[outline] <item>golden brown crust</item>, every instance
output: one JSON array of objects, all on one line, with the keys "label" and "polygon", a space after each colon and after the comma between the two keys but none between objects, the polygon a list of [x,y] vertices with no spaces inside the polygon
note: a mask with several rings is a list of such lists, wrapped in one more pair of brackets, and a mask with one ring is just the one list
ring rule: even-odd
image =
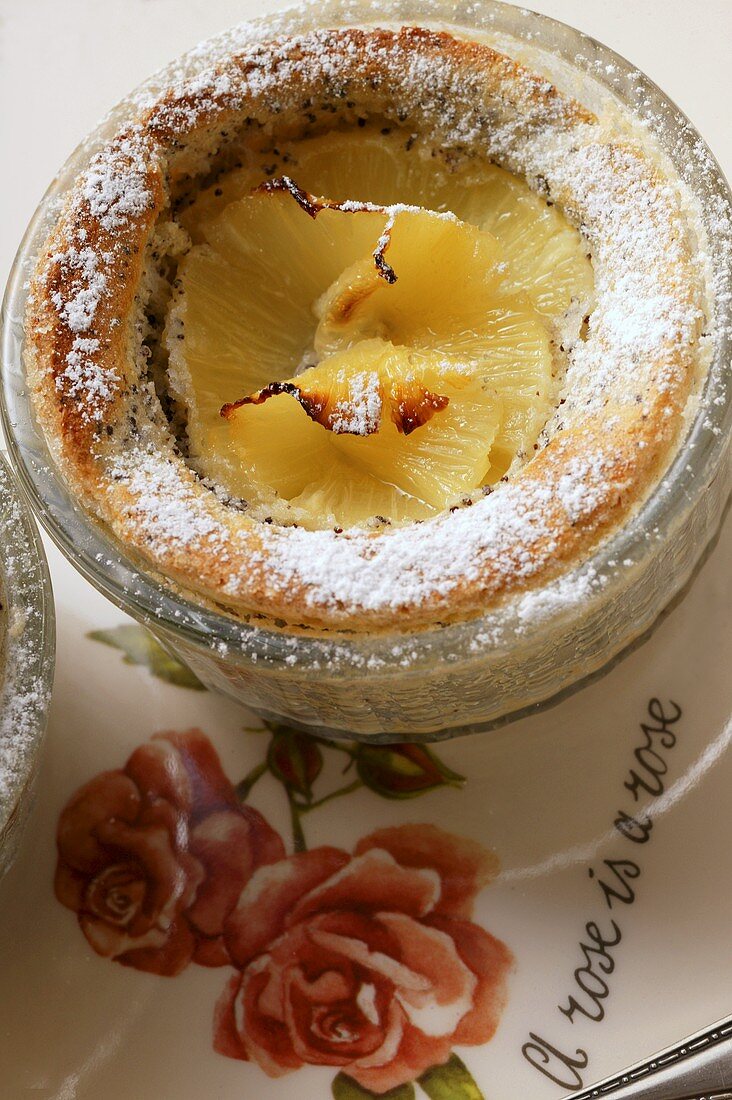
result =
[{"label": "golden brown crust", "polygon": [[[538,76],[487,46],[416,27],[398,31],[325,31],[250,49],[188,86],[171,91],[105,148],[72,191],[37,268],[27,320],[27,369],[39,417],[69,484],[132,552],[178,583],[231,608],[325,629],[402,629],[477,615],[498,597],[543,583],[585,555],[647,493],[678,434],[694,368],[693,340],[701,317],[699,275],[692,270],[687,230],[676,198],[642,151],[603,140],[592,114]],[[359,112],[392,115],[436,136],[448,154],[476,144],[517,172],[549,179],[553,197],[583,222],[594,247],[607,300],[619,293],[611,262],[614,209],[652,195],[647,230],[673,243],[674,255],[656,288],[670,314],[651,342],[631,400],[614,375],[604,400],[588,399],[588,413],[569,401],[548,445],[490,498],[475,505],[469,530],[465,510],[408,530],[427,558],[436,546],[435,568],[419,565],[404,543],[405,531],[314,533],[262,527],[218,498],[184,465],[145,374],[136,336],[146,252],[154,229],[186,181],[234,146],[248,126],[310,133],[335,116],[354,119]],[[591,338],[604,355],[616,356],[611,310]],[[464,548],[448,580],[438,578],[440,554],[448,561],[451,539]],[[383,560],[388,582],[370,594],[359,580]],[[328,582],[327,569],[340,570],[342,579]],[[552,163],[540,174],[543,155]]]}]

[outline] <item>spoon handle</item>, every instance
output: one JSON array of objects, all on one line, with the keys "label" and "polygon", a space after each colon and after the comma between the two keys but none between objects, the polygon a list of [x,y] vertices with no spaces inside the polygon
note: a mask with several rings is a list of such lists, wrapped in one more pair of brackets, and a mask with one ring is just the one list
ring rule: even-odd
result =
[{"label": "spoon handle", "polygon": [[583,1091],[571,1093],[572,1100],[602,1100],[606,1097],[616,1100],[732,1100],[732,1016],[703,1031],[690,1036],[680,1043],[658,1053],[648,1060],[637,1064]]}]

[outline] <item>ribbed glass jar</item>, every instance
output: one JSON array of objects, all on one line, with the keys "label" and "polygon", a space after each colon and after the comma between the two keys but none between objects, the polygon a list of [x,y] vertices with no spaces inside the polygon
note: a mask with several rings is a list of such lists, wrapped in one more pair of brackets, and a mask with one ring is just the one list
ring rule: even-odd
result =
[{"label": "ribbed glass jar", "polygon": [[4,459],[0,457],[0,665],[0,877],[7,870],[17,850],[22,828],[32,803],[36,775],[46,728],[53,679],[55,638],[53,599],[44,552],[30,512],[23,502]]},{"label": "ribbed glass jar", "polygon": [[5,299],[3,416],[14,465],[44,525],[69,559],[100,591],[155,632],[163,643],[187,662],[204,683],[258,711],[326,734],[387,740],[439,738],[490,727],[546,704],[607,666],[648,631],[689,580],[719,526],[732,483],[729,364],[732,354],[732,272],[730,268],[731,195],[717,163],[690,122],[652,82],[613,52],[579,32],[553,20],[489,0],[478,5],[405,1],[385,4],[312,4],[240,27],[158,74],[144,86],[153,95],[182,74],[191,75],[217,56],[247,42],[317,27],[405,23],[437,26],[496,45],[564,87],[593,109],[611,101],[644,122],[694,198],[706,233],[711,263],[718,272],[715,357],[696,414],[676,457],[642,508],[576,569],[545,588],[531,616],[518,596],[470,622],[404,634],[331,638],[299,635],[253,626],[204,604],[195,594],[177,589],[135,558],[74,500],[56,467],[27,396],[22,357],[25,285],[62,197],[88,159],[133,108],[124,101],[69,160],[43,200],[20,249]]}]

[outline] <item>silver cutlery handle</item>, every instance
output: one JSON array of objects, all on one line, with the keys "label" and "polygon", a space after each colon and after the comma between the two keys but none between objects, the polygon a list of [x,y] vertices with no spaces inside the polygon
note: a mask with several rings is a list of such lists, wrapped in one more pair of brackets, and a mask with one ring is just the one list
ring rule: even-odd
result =
[{"label": "silver cutlery handle", "polygon": [[679,1044],[656,1054],[653,1058],[632,1067],[585,1090],[571,1094],[573,1100],[604,1100],[605,1096],[613,1100],[732,1100],[732,1017],[704,1031],[691,1036]]}]

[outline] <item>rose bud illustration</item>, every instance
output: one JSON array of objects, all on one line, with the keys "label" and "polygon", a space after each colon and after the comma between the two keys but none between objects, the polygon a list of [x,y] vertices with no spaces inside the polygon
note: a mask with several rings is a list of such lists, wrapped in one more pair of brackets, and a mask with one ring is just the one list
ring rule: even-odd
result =
[{"label": "rose bud illustration", "polygon": [[312,793],[312,786],[323,768],[323,756],[317,743],[311,736],[280,726],[274,732],[268,751],[267,761],[269,769],[276,778],[292,791],[309,799]]},{"label": "rose bud illustration", "polygon": [[376,745],[359,744],[357,752],[356,766],[359,777],[365,786],[383,797],[398,799],[414,797],[439,787],[448,786],[461,787],[465,781],[464,777],[446,767],[429,749],[421,744],[398,744]]}]

